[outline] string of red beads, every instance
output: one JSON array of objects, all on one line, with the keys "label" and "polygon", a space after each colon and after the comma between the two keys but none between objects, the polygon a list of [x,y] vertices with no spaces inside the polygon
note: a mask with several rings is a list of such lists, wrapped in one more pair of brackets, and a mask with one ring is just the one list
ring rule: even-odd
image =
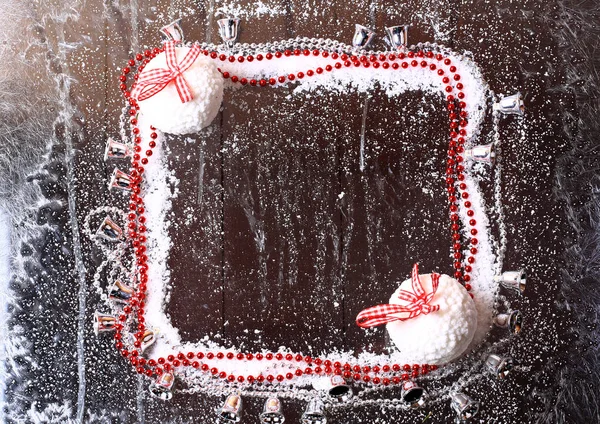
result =
[{"label": "string of red beads", "polygon": [[[138,266],[139,283],[135,294],[119,316],[115,334],[115,346],[124,357],[128,358],[138,373],[150,376],[162,374],[180,366],[190,366],[231,382],[281,382],[298,376],[314,374],[337,374],[349,379],[377,385],[399,384],[403,381],[438,369],[436,365],[418,364],[362,366],[310,357],[297,354],[267,353],[247,354],[190,352],[147,360],[139,355],[144,329],[145,296],[148,281],[146,247],[145,207],[140,185],[143,179],[144,168],[156,145],[157,132],[151,127],[149,147],[142,158],[141,138],[137,118],[139,106],[127,89],[126,81],[137,61],[141,63],[134,75],[134,81],[138,79],[146,64],[164,49],[155,48],[136,55],[135,60],[130,59],[120,76],[120,87],[130,106],[130,122],[135,143],[130,172],[132,179],[128,219],[128,236],[131,241]],[[240,84],[263,87],[321,74],[345,67],[368,67],[398,70],[413,67],[428,68],[442,78],[447,93],[452,93],[455,87],[459,93],[447,95],[450,126],[450,137],[446,175],[454,255],[455,278],[465,283],[466,290],[471,290],[469,274],[477,252],[476,229],[471,227],[470,254],[463,267],[462,250],[458,212],[459,199],[463,199],[470,226],[475,228],[476,222],[464,181],[463,153],[466,136],[467,117],[464,88],[459,75],[449,59],[432,52],[417,51],[365,56],[348,55],[316,50],[298,50],[235,57],[204,50],[204,55],[222,61],[239,62],[305,55],[322,56],[337,61],[324,67],[279,77],[259,80],[242,78],[220,70],[224,78]],[[234,376],[200,361],[205,359],[288,361],[305,362],[308,366],[282,375]],[[135,310],[137,317],[137,331],[134,335],[134,349],[130,351],[124,348],[122,331],[129,315]],[[446,66],[455,84],[454,88],[441,63]]]}]

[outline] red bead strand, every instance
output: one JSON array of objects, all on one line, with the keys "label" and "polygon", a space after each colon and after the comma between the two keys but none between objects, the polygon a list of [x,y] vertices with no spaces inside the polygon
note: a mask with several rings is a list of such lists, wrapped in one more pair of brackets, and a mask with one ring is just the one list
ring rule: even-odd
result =
[{"label": "red bead strand", "polygon": [[[139,107],[135,99],[131,98],[125,83],[136,63],[131,58],[119,78],[120,88],[131,107],[131,130],[136,143],[130,174],[132,178],[128,236],[133,245],[139,272],[139,285],[135,294],[118,318],[120,322],[125,322],[133,312],[137,315],[138,331],[135,335],[134,350],[123,349],[121,323],[114,336],[115,346],[123,356],[128,357],[138,373],[150,376],[157,375],[181,366],[191,366],[231,382],[280,382],[307,374],[339,374],[345,377],[377,385],[399,384],[405,380],[437,370],[437,365],[419,364],[360,366],[294,354],[250,353],[217,353],[191,352],[154,359],[137,358],[141,353],[139,349],[144,329],[144,303],[147,287],[147,265],[145,228],[144,201],[140,195],[144,169],[153,153],[158,135],[151,126],[149,147],[142,158],[139,146],[141,141],[137,118]],[[449,58],[422,51],[374,56],[352,56],[313,49],[312,55],[342,61],[326,65],[324,69],[328,72],[352,65],[396,70],[409,68],[409,63],[404,58],[427,58],[437,60],[437,65],[426,60],[410,60],[410,66],[428,68],[440,77],[447,93],[451,138],[448,151],[446,181],[451,221],[454,256],[455,277],[463,282],[467,290],[471,290],[470,280],[471,264],[475,262],[477,239],[473,236],[468,240],[471,247],[466,262],[460,262],[462,249],[458,223],[459,200],[463,198],[467,216],[474,216],[464,180],[463,152],[466,136],[467,116],[464,89],[461,79]],[[304,362],[309,365],[304,370],[299,368],[284,375],[234,376],[193,358],[212,360],[216,357],[219,361],[225,358],[229,360],[286,361]],[[226,71],[221,73],[224,78],[240,84],[264,87],[325,73],[322,67],[313,70],[266,79],[253,79],[241,78]],[[235,57],[204,50],[204,55],[222,61],[239,62],[296,56],[312,54],[307,50],[300,50],[271,53]],[[146,64],[164,49],[156,49],[135,55],[135,60],[142,62],[134,76],[134,80],[138,79]],[[476,219],[470,219],[469,226],[476,227]],[[475,236],[478,232],[472,227],[470,234]],[[381,373],[389,377],[376,377]],[[156,367],[157,363],[163,367]]]}]

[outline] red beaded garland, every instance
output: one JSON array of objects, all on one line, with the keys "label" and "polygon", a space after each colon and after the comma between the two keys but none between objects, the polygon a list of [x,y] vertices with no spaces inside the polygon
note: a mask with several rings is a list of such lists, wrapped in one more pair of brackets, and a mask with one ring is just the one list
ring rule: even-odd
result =
[{"label": "red beaded garland", "polygon": [[[145,297],[147,277],[147,258],[144,254],[146,237],[138,233],[145,233],[144,204],[143,197],[139,196],[144,166],[148,164],[148,158],[152,156],[158,136],[153,127],[150,136],[149,149],[145,151],[145,157],[141,157],[141,148],[137,145],[142,142],[136,117],[139,109],[136,99],[131,98],[125,82],[136,62],[131,58],[119,77],[120,87],[131,106],[129,113],[133,117],[130,121],[136,145],[132,161],[133,170],[131,172],[132,178],[132,203],[128,206],[131,212],[128,216],[131,230],[128,234],[134,245],[140,273],[138,290],[130,303],[123,308],[124,313],[118,316],[119,322],[123,322],[136,310],[138,318],[138,331],[135,335],[134,350],[123,349],[121,323],[114,336],[115,346],[124,357],[131,357],[130,361],[136,368],[136,372],[150,376],[154,374],[159,375],[171,369],[171,365],[161,356],[156,360],[138,357],[139,341],[143,336],[144,327],[143,322],[143,302],[137,302]],[[216,354],[200,352],[189,352],[185,354],[178,352],[177,359],[172,354],[167,356],[167,360],[175,367],[182,366],[191,366],[233,382],[255,381],[262,382],[266,379],[268,382],[288,380],[304,374],[319,374],[324,371],[319,365],[324,364],[326,374],[337,373],[341,374],[346,378],[387,385],[391,383],[398,384],[412,376],[424,375],[437,369],[437,365],[404,364],[401,368],[399,364],[376,366],[343,364],[338,361],[334,362],[297,354],[285,354],[285,361],[304,362],[317,365],[313,368],[297,369],[284,375],[271,376],[242,376],[228,375],[214,367],[191,360],[195,358],[213,360]],[[454,95],[448,94],[448,110],[454,111],[458,106],[460,121],[455,113],[450,114],[451,143],[448,151],[447,188],[452,222],[457,222],[458,198],[452,194],[459,190],[460,198],[468,199],[467,186],[460,182],[455,188],[456,180],[450,176],[456,176],[459,182],[464,179],[461,153],[465,151],[462,146],[465,140],[467,121],[466,104],[464,100],[463,84],[458,82],[454,88],[450,83],[450,78],[446,76],[444,70],[432,63],[425,61],[411,60],[410,65],[414,67],[419,66],[435,71],[445,85],[445,92],[452,93],[458,89],[456,96],[461,101],[456,104]],[[351,66],[350,58],[356,66],[370,67],[388,69],[408,68],[410,63],[404,61],[399,64],[396,60],[418,57],[434,58],[433,52],[413,52],[384,55],[374,56],[349,57],[345,54],[340,55],[335,52],[320,51],[316,49],[312,51],[306,50],[295,50],[293,54],[297,56],[302,54],[306,56],[311,54],[325,58],[330,57],[334,60],[340,58],[346,67]],[[319,67],[314,70],[284,76],[256,79],[241,78],[226,71],[221,73],[224,78],[236,83],[263,87],[289,81],[322,74],[324,69]],[[276,354],[268,353],[246,354],[227,352],[226,359],[250,360],[283,360],[284,356],[281,352]],[[233,57],[214,52],[203,51],[206,56],[223,61],[244,63],[244,61],[263,60],[263,54]],[[463,281],[468,292],[473,288],[467,283],[470,279],[471,266],[458,261],[453,264],[456,269],[455,276]],[[144,62],[137,71],[142,71],[145,64],[163,50],[156,48],[135,55],[135,60]],[[457,260],[462,258],[459,229],[453,224],[452,233],[454,256]],[[461,76],[455,73],[457,69],[449,59],[437,54],[435,59],[447,66],[453,81],[460,81]],[[283,52],[266,53],[264,57],[268,60],[274,58],[288,57],[292,55],[290,49]],[[392,376],[381,379],[377,377],[371,378],[368,374],[399,372],[406,371],[399,376]],[[336,62],[323,67],[328,72],[342,68],[342,62]],[[466,262],[470,264],[475,263],[476,247],[471,247]],[[470,208],[472,203],[467,200],[464,204],[469,217],[474,216],[474,211]],[[471,246],[477,245],[478,239],[471,237],[468,241]],[[476,226],[476,219],[470,219],[469,226]],[[226,356],[222,353],[218,353],[215,358],[222,359]],[[472,236],[477,234],[477,230],[473,228],[469,231]],[[153,368],[158,362],[163,368]],[[135,74],[134,79],[138,78],[140,74]],[[453,139],[457,139],[458,145]]]}]

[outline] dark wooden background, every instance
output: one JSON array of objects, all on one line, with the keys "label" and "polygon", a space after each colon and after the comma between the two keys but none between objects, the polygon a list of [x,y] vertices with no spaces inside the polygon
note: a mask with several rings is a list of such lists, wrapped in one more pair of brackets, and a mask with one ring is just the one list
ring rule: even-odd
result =
[{"label": "dark wooden background", "polygon": [[[319,90],[308,95],[291,95],[292,86],[274,89],[247,88],[226,92],[221,113],[206,131],[186,137],[167,136],[164,141],[169,163],[180,183],[170,219],[172,296],[167,310],[184,341],[194,341],[207,334],[224,345],[250,351],[283,347],[315,356],[334,349],[382,352],[389,346],[383,330],[367,335],[353,323],[360,309],[385,301],[417,261],[425,269],[450,273],[449,238],[443,180],[446,118],[442,98],[417,92],[390,99],[382,92],[338,94]],[[222,399],[177,394],[169,404],[150,398],[145,386],[110,346],[109,338],[94,338],[90,318],[99,301],[89,282],[101,257],[77,225],[93,207],[123,201],[105,188],[112,166],[101,162],[106,137],[118,135],[118,118],[122,103],[117,77],[132,53],[159,44],[158,28],[180,16],[188,40],[218,41],[216,24],[223,2],[88,1],[74,4],[57,2],[31,3],[4,12],[23,28],[26,36],[7,41],[22,67],[41,97],[40,122],[47,119],[51,142],[43,173],[33,177],[47,199],[59,200],[63,205],[36,215],[57,228],[30,243],[44,266],[28,269],[30,277],[52,287],[53,296],[44,296],[23,283],[15,285],[21,297],[29,299],[12,323],[40,329],[61,342],[33,341],[35,361],[48,371],[40,372],[25,359],[29,385],[17,380],[7,390],[8,402],[23,410],[43,410],[53,403],[72,406],[63,419],[87,422],[210,423]],[[510,300],[527,314],[527,325],[521,337],[502,349],[530,370],[501,385],[490,381],[467,389],[482,402],[481,422],[575,422],[554,408],[558,398],[557,379],[575,341],[571,329],[576,323],[560,292],[568,260],[565,255],[576,240],[562,189],[559,162],[572,147],[570,138],[579,108],[570,84],[573,79],[558,32],[565,5],[532,0],[521,2],[388,1],[306,2],[283,0],[271,3],[281,14],[245,14],[240,41],[260,43],[300,36],[330,38],[350,42],[356,22],[377,28],[376,48],[383,48],[383,27],[411,22],[410,42],[438,41],[460,51],[471,50],[491,88],[498,93],[524,92],[527,105],[526,123],[512,117],[502,122],[504,153],[504,194],[508,231],[507,268],[526,266],[532,279],[525,298]],[[349,409],[330,418],[332,423],[452,422],[450,408],[439,406],[405,415],[375,408]],[[285,402],[288,422],[298,422],[303,404]],[[60,312],[45,320],[29,311],[40,303]],[[244,422],[254,423],[262,405],[249,400]],[[365,171],[358,169],[361,137],[365,140]],[[78,329],[86,331],[83,350],[75,351]],[[240,11],[256,11],[257,2],[239,1]],[[479,359],[477,353],[462,363],[466,366]]]}]

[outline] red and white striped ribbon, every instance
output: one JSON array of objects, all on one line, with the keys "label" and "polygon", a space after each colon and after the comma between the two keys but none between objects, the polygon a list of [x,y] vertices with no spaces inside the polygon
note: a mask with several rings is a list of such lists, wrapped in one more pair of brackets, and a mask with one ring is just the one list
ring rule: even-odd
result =
[{"label": "red and white striped ribbon", "polygon": [[398,320],[403,321],[414,318],[422,314],[427,314],[440,310],[440,305],[429,305],[438,288],[440,275],[435,273],[432,274],[432,292],[426,293],[419,278],[418,269],[418,263],[413,266],[411,277],[412,292],[404,290],[400,290],[398,295],[399,299],[409,302],[407,305],[385,304],[379,305],[365,309],[359,313],[356,319],[357,325],[363,328],[369,328]]},{"label": "red and white striped ribbon", "polygon": [[194,44],[184,58],[181,63],[177,62],[176,50],[174,41],[165,42],[165,52],[168,69],[161,68],[148,70],[142,73],[132,90],[131,96],[139,101],[142,101],[155,95],[162,90],[173,80],[182,103],[186,103],[192,100],[193,96],[182,74],[196,61],[201,52],[200,45]]}]

